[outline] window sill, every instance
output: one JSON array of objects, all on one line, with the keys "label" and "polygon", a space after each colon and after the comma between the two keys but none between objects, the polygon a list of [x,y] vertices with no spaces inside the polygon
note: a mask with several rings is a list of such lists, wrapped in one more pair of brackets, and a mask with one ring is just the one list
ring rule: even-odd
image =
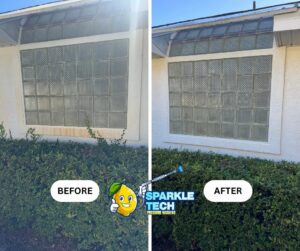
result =
[{"label": "window sill", "polygon": [[[81,127],[76,127],[54,126],[43,126],[35,125],[31,126],[27,125],[26,130],[30,128],[34,128],[35,129],[35,133],[42,135],[49,136],[56,136],[75,137],[90,138],[87,128]],[[97,134],[101,135],[102,138],[116,139],[120,138],[122,133],[123,133],[123,129],[101,128],[92,128],[93,131]],[[128,130],[125,130],[125,138],[126,136],[126,131]]]},{"label": "window sill", "polygon": [[229,149],[233,150],[246,151],[256,152],[261,153],[280,154],[280,144],[272,144],[269,142],[252,141],[246,140],[223,138],[212,137],[200,136],[169,134],[163,139],[165,143],[179,144],[189,146],[199,146],[215,148]]}]

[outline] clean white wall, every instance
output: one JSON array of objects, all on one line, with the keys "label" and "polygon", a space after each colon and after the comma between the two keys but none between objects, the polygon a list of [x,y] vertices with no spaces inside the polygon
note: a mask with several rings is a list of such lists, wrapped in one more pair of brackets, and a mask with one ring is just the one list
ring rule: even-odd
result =
[{"label": "clean white wall", "polygon": [[300,73],[299,69],[300,63],[300,47],[298,46],[296,47],[289,47],[287,50],[285,82],[284,94],[284,98],[282,126],[282,158],[289,160],[296,161],[300,162]]},{"label": "clean white wall", "polygon": [[[165,133],[168,129],[164,119],[168,116],[168,107],[163,105],[165,100],[168,100],[168,92],[167,59],[153,59],[152,88],[153,101],[152,110],[152,115],[153,119],[152,124],[153,147],[170,148],[176,148],[182,150],[190,150],[194,151],[198,150],[206,152],[212,151],[217,153],[233,155],[234,156],[245,156],[254,157],[277,160],[284,160],[300,162],[300,107],[300,73],[299,69],[300,61],[300,47],[288,47],[286,51],[284,84],[283,97],[282,126],[281,132],[280,149],[279,154],[269,154],[257,152],[235,150],[218,147],[219,148],[184,144],[167,143],[163,141],[166,137]],[[200,143],[205,145],[205,141]]]}]

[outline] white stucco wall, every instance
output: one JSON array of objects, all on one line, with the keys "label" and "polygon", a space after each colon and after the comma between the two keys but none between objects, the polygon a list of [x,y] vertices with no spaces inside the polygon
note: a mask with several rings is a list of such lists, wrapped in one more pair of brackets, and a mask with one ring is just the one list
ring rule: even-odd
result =
[{"label": "white stucco wall", "polygon": [[[168,125],[165,121],[169,118],[168,109],[168,105],[161,105],[166,103],[166,99],[168,102],[168,90],[167,59],[153,59],[152,72],[152,92],[153,97],[152,114],[152,137],[154,147],[171,148],[176,148],[182,150],[190,150],[194,151],[198,150],[206,152],[212,151],[218,153],[236,156],[245,156],[254,157],[277,160],[284,160],[300,162],[300,97],[300,73],[299,69],[300,61],[300,47],[290,47],[286,48],[280,48],[286,52],[279,54],[277,60],[283,62],[280,65],[282,73],[274,72],[272,79],[272,92],[278,92],[278,88],[282,89],[277,93],[282,95],[282,115],[278,114],[274,119],[281,124],[280,131],[274,132],[279,135],[278,145],[279,145],[273,153],[266,153],[263,148],[259,148],[255,151],[247,150],[241,150],[231,147],[237,143],[231,144],[227,139],[227,147],[222,147],[218,144],[219,139],[215,138],[206,139],[210,142],[207,146],[203,137],[198,145],[194,139],[190,144],[186,143],[169,143],[168,138],[166,134],[169,130]],[[282,75],[282,86],[277,80],[276,75]],[[214,147],[211,142],[215,141],[218,147]],[[272,100],[270,109],[272,110]]]},{"label": "white stucco wall", "polygon": [[[0,123],[3,122],[6,129],[11,131],[14,138],[21,138],[25,137],[28,128],[25,124],[25,118],[24,111],[22,82],[20,60],[19,49],[19,46],[0,48]],[[134,131],[134,139],[126,135],[128,144],[135,145],[147,145],[148,139],[148,34],[147,29],[143,30],[139,39],[139,46],[135,47],[135,51],[133,53],[136,59],[138,58],[139,62],[135,62],[139,65],[139,72],[136,72],[138,67],[134,67],[135,74],[138,79],[138,83],[140,86],[140,90],[134,87],[133,93],[135,98],[134,103],[139,105],[139,115],[134,114],[133,118],[138,118],[140,121],[128,121],[128,126],[133,125],[138,128],[138,132]],[[87,142],[93,142],[95,141],[85,137],[53,136],[48,133],[42,137],[51,140],[55,140],[58,138],[61,140],[73,140]],[[104,129],[103,131],[109,135],[109,129]],[[65,135],[62,129],[61,135]],[[120,135],[113,132],[112,135]],[[74,132],[74,127],[70,129]],[[84,134],[80,131],[79,135]]]},{"label": "white stucco wall", "polygon": [[16,87],[21,84],[20,69],[20,59],[18,51],[16,47],[9,47],[7,48],[0,48],[0,121],[4,123],[4,125],[7,130],[11,130],[12,134],[16,137],[20,137],[25,130],[24,123],[22,122],[24,119],[24,114],[22,114],[21,109],[24,105],[23,104],[23,96],[20,97]]}]

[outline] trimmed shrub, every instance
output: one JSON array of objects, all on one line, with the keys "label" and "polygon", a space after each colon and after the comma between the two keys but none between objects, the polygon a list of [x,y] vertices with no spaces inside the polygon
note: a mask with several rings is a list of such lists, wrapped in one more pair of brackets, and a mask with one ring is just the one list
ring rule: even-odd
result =
[{"label": "trimmed shrub", "polygon": [[[72,142],[66,143],[41,141],[31,137],[34,140],[13,140],[0,137],[0,227],[9,231],[21,229],[31,229],[37,234],[50,240],[59,238],[70,240],[78,250],[147,250],[147,217],[144,210],[137,210],[131,217],[127,218],[110,212],[111,199],[108,195],[109,186],[116,181],[123,182],[134,190],[138,190],[139,185],[147,180],[147,169],[148,157],[146,148],[133,148],[114,144],[110,145],[106,143],[96,145],[82,144]],[[97,200],[91,203],[59,203],[53,200],[50,193],[51,184],[60,179],[86,179],[96,181],[100,188],[100,194]]]},{"label": "trimmed shrub", "polygon": [[[164,181],[155,183],[153,187],[154,190],[179,190],[196,192],[196,200],[192,202],[176,202],[176,216],[153,216],[153,250],[276,250],[299,250],[300,238],[300,221],[299,216],[300,195],[299,191],[300,179],[300,164],[281,162],[280,163],[264,160],[245,158],[237,158],[228,156],[195,152],[179,152],[175,150],[169,150],[153,149],[153,177],[169,171],[181,162],[185,168],[185,172],[171,177]],[[243,179],[249,182],[253,188],[253,194],[250,200],[244,203],[214,203],[207,201],[203,194],[204,185],[209,181],[215,179]],[[171,245],[175,247],[171,249],[166,247]],[[163,243],[167,243],[165,247]]]}]

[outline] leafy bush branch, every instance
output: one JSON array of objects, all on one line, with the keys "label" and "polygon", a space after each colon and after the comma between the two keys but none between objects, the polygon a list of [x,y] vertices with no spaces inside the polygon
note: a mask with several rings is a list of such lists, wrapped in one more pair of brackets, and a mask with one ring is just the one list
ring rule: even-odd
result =
[{"label": "leafy bush branch", "polygon": [[[117,181],[124,182],[134,189],[138,189],[139,185],[147,179],[147,167],[148,157],[146,148],[116,147],[106,143],[100,147],[90,144],[83,144],[72,142],[64,143],[49,142],[45,140],[37,140],[41,137],[32,130],[28,130],[26,140],[0,140],[0,229],[10,229],[17,232],[21,229],[28,229],[42,238],[46,238],[52,241],[59,237],[61,242],[67,240],[76,247],[67,250],[90,250],[125,250],[139,251],[147,249],[147,216],[144,210],[139,210],[130,218],[130,222],[124,218],[112,215],[109,209],[111,201],[107,193],[110,185]],[[53,200],[50,194],[50,188],[54,182],[61,179],[90,180],[97,182],[100,188],[100,194],[98,199],[91,203],[59,203]],[[0,128],[0,137],[8,137],[2,124]],[[93,135],[102,141],[98,135]],[[29,250],[41,250],[39,249],[25,249]],[[116,236],[122,237],[116,240]]]},{"label": "leafy bush branch", "polygon": [[29,128],[26,133],[26,139],[29,140],[29,139],[35,142],[36,142],[41,139],[41,135],[40,135],[36,133],[34,128]]},{"label": "leafy bush branch", "polygon": [[103,137],[99,132],[92,129],[90,124],[87,120],[87,124],[86,126],[89,136],[97,141],[98,145],[106,145],[108,144],[120,146],[126,146],[127,140],[125,139],[125,135],[126,131],[127,130],[123,129],[122,133],[119,138],[115,139],[110,139],[108,140]]},{"label": "leafy bush branch", "polygon": [[1,122],[0,127],[0,139],[2,139],[2,140],[7,138],[7,134],[5,128],[3,124],[3,122]]}]

